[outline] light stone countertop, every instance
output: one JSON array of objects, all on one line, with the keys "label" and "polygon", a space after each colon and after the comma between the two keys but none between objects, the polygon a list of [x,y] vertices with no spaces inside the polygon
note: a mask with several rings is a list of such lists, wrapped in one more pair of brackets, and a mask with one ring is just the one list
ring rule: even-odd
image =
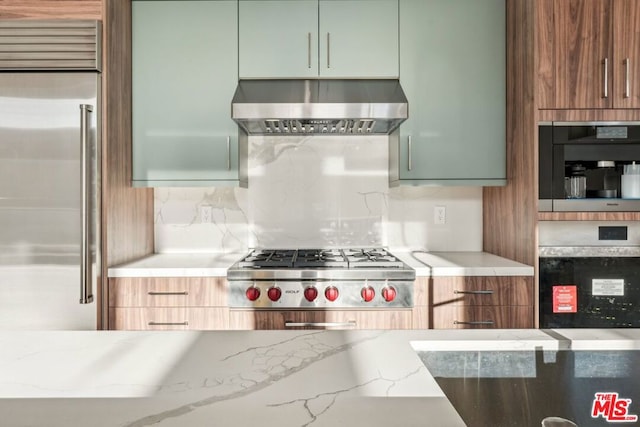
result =
[{"label": "light stone countertop", "polygon": [[[529,266],[485,252],[431,252],[415,251],[411,252],[390,250],[391,252],[417,271],[416,276],[531,276],[535,273],[533,267]],[[108,268],[108,277],[225,277],[228,268],[249,252],[237,253],[154,254],[139,260]]]},{"label": "light stone countertop", "polygon": [[565,329],[561,330],[473,330],[367,331],[274,331],[182,332],[75,331],[0,332],[0,409],[2,426],[93,426],[97,427],[118,426],[138,427],[147,426],[309,426],[465,426],[462,420],[418,356],[415,351],[478,350],[640,349],[640,331],[632,329],[614,330]]},{"label": "light stone countertop", "polygon": [[108,276],[113,278],[118,277],[226,277],[228,268],[247,254],[249,251],[240,253],[190,253],[154,254],[137,260],[108,268]]},{"label": "light stone countertop", "polygon": [[437,252],[415,251],[409,252],[397,251],[390,251],[416,270],[416,276],[431,276],[435,277],[448,276],[534,276],[534,268],[530,266],[485,252]]}]

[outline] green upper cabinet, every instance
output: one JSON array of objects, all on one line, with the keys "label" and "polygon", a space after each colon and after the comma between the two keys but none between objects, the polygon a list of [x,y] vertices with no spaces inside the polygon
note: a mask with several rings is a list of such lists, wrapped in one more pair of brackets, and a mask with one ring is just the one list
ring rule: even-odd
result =
[{"label": "green upper cabinet", "polygon": [[399,74],[398,15],[398,0],[239,0],[239,78],[397,78]]},{"label": "green upper cabinet", "polygon": [[318,68],[318,0],[240,0],[239,5],[239,51],[240,59],[239,70],[240,78],[272,78],[276,77],[303,78],[317,78]]},{"label": "green upper cabinet", "polygon": [[505,0],[400,0],[400,80],[408,100],[409,108],[409,119],[401,125],[399,139],[396,134],[390,138],[390,184],[439,185],[506,185],[506,37]]},{"label": "green upper cabinet", "polygon": [[216,0],[212,1],[132,1],[132,23],[133,65],[132,69],[133,111],[133,186],[197,186],[234,185],[238,183],[238,127],[230,118],[230,104],[238,81],[237,62],[237,2],[233,0]]}]

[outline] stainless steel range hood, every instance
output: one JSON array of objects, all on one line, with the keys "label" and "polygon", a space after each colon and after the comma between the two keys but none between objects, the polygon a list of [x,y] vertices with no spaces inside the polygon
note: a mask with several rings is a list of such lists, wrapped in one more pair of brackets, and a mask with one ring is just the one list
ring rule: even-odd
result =
[{"label": "stainless steel range hood", "polygon": [[244,80],[240,81],[232,101],[232,118],[249,135],[335,134],[339,135],[390,134],[408,117],[408,106],[407,99],[398,80],[378,79],[372,80]]}]

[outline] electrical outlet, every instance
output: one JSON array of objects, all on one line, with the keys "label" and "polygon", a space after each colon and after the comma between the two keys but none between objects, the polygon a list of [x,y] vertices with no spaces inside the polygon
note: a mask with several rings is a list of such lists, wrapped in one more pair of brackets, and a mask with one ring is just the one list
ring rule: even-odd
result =
[{"label": "electrical outlet", "polygon": [[434,209],[434,224],[440,225],[445,224],[446,224],[446,207],[444,206],[435,206]]},{"label": "electrical outlet", "polygon": [[212,207],[209,205],[202,205],[199,207],[200,221],[202,223],[210,223],[212,220]]}]

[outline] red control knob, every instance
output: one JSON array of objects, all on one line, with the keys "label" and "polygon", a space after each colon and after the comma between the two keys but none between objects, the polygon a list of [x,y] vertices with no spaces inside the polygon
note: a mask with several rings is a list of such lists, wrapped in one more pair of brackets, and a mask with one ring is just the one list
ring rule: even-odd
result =
[{"label": "red control knob", "polygon": [[280,288],[276,287],[272,287],[268,289],[267,294],[269,299],[274,302],[279,300],[282,294]]},{"label": "red control knob", "polygon": [[333,302],[334,301],[338,298],[339,294],[339,292],[337,288],[333,286],[330,286],[325,289],[325,296],[328,300]]},{"label": "red control knob", "polygon": [[260,294],[260,289],[254,286],[250,287],[246,290],[246,297],[251,301],[255,301],[259,298]]},{"label": "red control knob", "polygon": [[394,287],[388,286],[382,289],[382,295],[385,300],[385,301],[390,302],[394,300],[396,298],[397,292]]},{"label": "red control knob", "polygon": [[365,286],[367,287],[363,287],[361,291],[361,295],[362,299],[366,302],[371,302],[374,298],[375,294],[375,290],[371,287],[369,286]]},{"label": "red control knob", "polygon": [[307,301],[311,302],[315,300],[316,299],[318,295],[318,291],[315,287],[311,286],[304,289],[304,295]]}]

